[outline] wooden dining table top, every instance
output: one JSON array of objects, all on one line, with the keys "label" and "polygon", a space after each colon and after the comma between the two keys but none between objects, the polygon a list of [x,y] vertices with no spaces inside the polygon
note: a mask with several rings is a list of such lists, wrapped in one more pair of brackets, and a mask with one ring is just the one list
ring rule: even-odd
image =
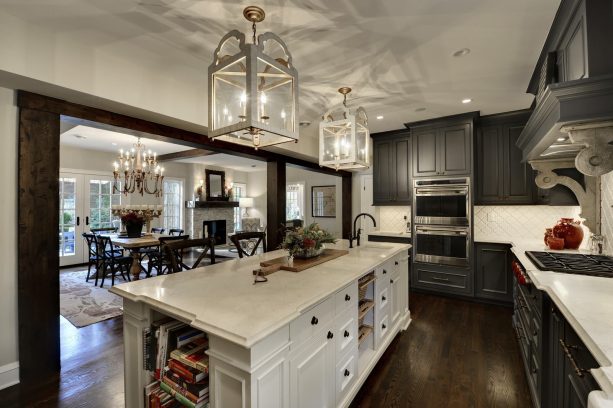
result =
[{"label": "wooden dining table top", "polygon": [[171,236],[166,234],[149,233],[137,238],[131,238],[123,236],[119,236],[118,234],[106,234],[104,235],[110,237],[113,244],[120,246],[127,249],[147,247],[151,246],[155,246],[160,244],[159,237],[166,237]]}]

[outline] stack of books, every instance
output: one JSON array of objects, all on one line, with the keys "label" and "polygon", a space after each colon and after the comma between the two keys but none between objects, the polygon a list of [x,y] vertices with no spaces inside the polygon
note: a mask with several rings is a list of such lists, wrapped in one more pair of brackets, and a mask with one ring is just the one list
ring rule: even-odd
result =
[{"label": "stack of books", "polygon": [[208,339],[203,332],[179,322],[165,320],[154,323],[148,331],[144,332],[145,346],[145,368],[151,372],[156,381],[146,387],[145,391],[147,407],[153,408],[183,406],[191,408],[207,408],[209,404],[208,357],[206,353],[208,346]]}]

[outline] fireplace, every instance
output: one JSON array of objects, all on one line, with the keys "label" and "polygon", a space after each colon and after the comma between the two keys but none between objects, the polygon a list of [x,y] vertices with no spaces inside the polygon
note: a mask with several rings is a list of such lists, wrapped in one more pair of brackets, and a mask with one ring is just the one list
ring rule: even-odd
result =
[{"label": "fireplace", "polygon": [[215,245],[225,245],[227,238],[226,224],[226,220],[211,220],[207,221],[203,221],[203,237],[214,237],[215,241]]}]

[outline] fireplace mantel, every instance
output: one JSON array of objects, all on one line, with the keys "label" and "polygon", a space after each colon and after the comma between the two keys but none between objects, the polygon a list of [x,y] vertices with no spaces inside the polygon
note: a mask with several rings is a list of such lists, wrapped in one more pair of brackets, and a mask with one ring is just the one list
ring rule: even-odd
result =
[{"label": "fireplace mantel", "polygon": [[239,206],[239,202],[235,201],[185,201],[185,208],[233,208]]}]

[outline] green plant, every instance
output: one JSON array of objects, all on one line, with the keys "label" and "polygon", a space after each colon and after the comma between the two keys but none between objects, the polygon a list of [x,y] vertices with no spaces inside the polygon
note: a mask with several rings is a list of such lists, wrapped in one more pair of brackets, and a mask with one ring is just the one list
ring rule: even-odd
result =
[{"label": "green plant", "polygon": [[314,223],[304,228],[299,228],[294,231],[288,231],[280,247],[289,251],[290,256],[294,256],[302,251],[311,249],[318,250],[321,248],[324,243],[335,243],[336,240],[328,231],[321,229],[317,223]]}]

